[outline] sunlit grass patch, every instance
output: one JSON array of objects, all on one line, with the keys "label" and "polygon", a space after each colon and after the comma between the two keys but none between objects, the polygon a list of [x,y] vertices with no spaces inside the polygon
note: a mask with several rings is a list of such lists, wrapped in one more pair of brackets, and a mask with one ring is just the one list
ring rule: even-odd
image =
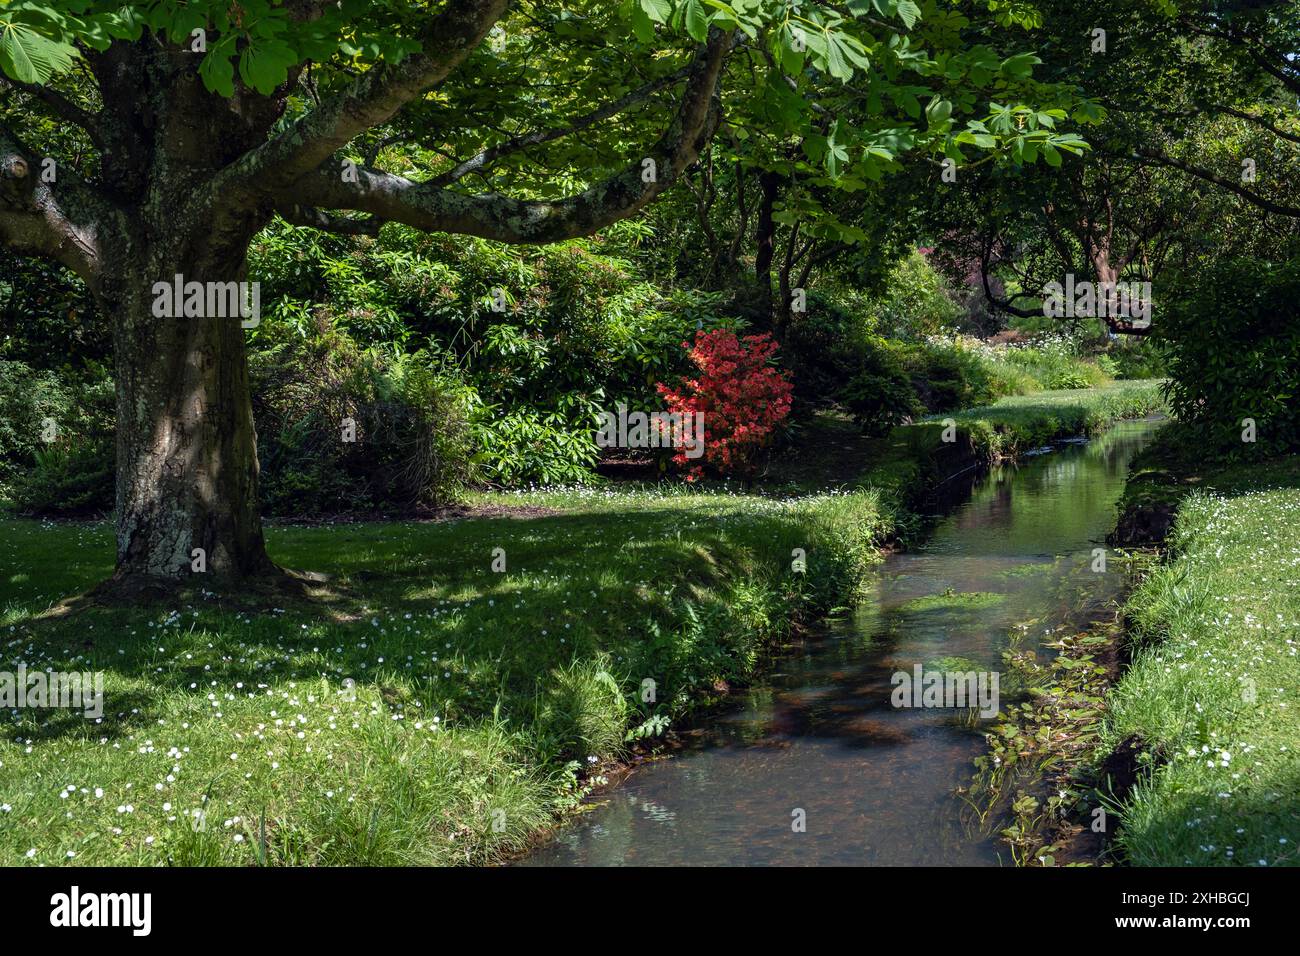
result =
[{"label": "sunlit grass patch", "polygon": [[928,421],[950,419],[969,432],[976,446],[990,458],[1011,457],[1056,440],[1078,435],[1093,435],[1118,420],[1138,418],[1164,411],[1166,407],[1159,380],[1118,381],[1098,388],[1048,391],[1004,398],[989,406],[971,409],[946,416],[932,416]]},{"label": "sunlit grass patch", "polygon": [[1289,488],[1220,497],[1195,493],[1182,502],[1172,544],[1176,557],[1145,580],[1128,605],[1138,645],[1133,663],[1114,691],[1104,739],[1111,748],[1134,735],[1142,741],[1148,758],[1147,772],[1123,807],[1119,844],[1136,865],[1295,865],[1300,862],[1300,491]]}]

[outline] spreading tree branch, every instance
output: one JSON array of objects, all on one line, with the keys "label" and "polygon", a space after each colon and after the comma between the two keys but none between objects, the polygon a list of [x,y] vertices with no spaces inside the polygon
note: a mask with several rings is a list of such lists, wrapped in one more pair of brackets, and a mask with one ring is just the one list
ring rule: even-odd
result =
[{"label": "spreading tree branch", "polygon": [[567,126],[537,131],[517,137],[499,145],[485,150],[429,181],[431,186],[446,186],[458,181],[470,173],[484,171],[499,159],[532,146],[544,144],[579,132],[646,100],[652,95],[686,78],[691,72],[690,67],[685,67],[664,77],[646,84],[621,98],[610,102],[578,118]]},{"label": "spreading tree branch", "polygon": [[1190,17],[1182,17],[1181,21],[1187,30],[1195,35],[1220,39],[1241,50],[1254,61],[1258,66],[1293,92],[1300,93],[1300,75],[1296,71],[1293,58],[1270,44],[1262,37],[1247,31],[1239,30],[1227,24],[1205,27]]},{"label": "spreading tree branch", "polygon": [[53,116],[77,126],[85,131],[96,148],[102,150],[104,146],[103,131],[98,117],[84,109],[51,87],[22,83],[0,73],[0,81],[42,103]]},{"label": "spreading tree branch", "polygon": [[1300,134],[1284,130],[1266,118],[1224,105],[1218,105],[1207,108],[1210,110],[1225,113],[1251,123],[1272,133],[1277,136],[1290,142],[1300,144]]},{"label": "spreading tree branch", "polygon": [[472,235],[511,243],[548,243],[586,235],[633,214],[674,183],[695,160],[717,126],[720,109],[715,97],[718,80],[732,41],[727,33],[714,29],[695,57],[681,102],[673,121],[655,145],[620,172],[571,197],[555,200],[522,200],[499,194],[471,195],[366,168],[355,168],[355,177],[328,163],[272,195],[277,209],[294,205],[363,212],[426,230]]},{"label": "spreading tree branch", "polygon": [[244,154],[215,177],[208,192],[215,198],[222,199],[230,192],[243,188],[264,194],[272,193],[320,166],[354,137],[391,119],[402,107],[442,81],[466,59],[505,12],[510,0],[454,0],[439,14],[431,19],[422,34],[421,51],[392,66],[377,66],[355,80],[348,90],[323,102],[273,138]]},{"label": "spreading tree branch", "polygon": [[1242,197],[1261,209],[1280,215],[1296,218],[1300,218],[1300,207],[1274,202],[1230,179],[1186,162],[1169,156],[1158,150],[1150,148],[1141,148],[1135,151],[1134,156],[1157,164],[1176,169],[1194,177],[1219,186]]},{"label": "spreading tree branch", "polygon": [[44,164],[7,129],[0,125],[0,244],[20,254],[52,259],[74,271],[93,289],[97,287],[100,254],[97,238],[99,229],[107,225],[115,210],[68,169],[55,167],[55,183],[43,182]]}]

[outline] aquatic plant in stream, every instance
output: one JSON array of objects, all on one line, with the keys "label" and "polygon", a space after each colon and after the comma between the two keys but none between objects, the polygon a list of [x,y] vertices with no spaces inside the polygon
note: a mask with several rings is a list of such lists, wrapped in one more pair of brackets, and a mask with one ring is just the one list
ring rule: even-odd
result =
[{"label": "aquatic plant in stream", "polygon": [[1009,671],[1024,681],[1028,699],[1004,707],[1003,718],[986,737],[989,752],[975,759],[976,771],[971,787],[961,793],[982,829],[1000,825],[998,834],[1008,846],[1015,864],[1053,866],[1085,829],[1078,819],[1081,814],[1094,833],[1105,833],[1104,780],[1097,780],[1089,769],[1097,747],[1105,705],[1104,692],[1110,681],[1108,668],[1098,658],[1115,638],[1114,633],[1063,635],[1043,646],[1058,653],[1044,663],[1034,651],[1013,647],[1003,654]]}]

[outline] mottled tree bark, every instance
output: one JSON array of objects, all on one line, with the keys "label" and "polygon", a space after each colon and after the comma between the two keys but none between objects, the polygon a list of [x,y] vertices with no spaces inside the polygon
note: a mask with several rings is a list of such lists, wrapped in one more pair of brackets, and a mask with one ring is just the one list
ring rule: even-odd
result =
[{"label": "mottled tree bark", "polygon": [[161,250],[125,267],[117,291],[102,303],[113,319],[117,392],[117,483],[116,502],[117,564],[115,579],[175,580],[193,576],[196,584],[218,588],[276,571],[266,553],[256,504],[258,468],[243,332],[239,318],[155,317],[152,284],[180,274],[188,280],[225,282],[242,272],[242,251],[205,262],[193,255],[177,256]]},{"label": "mottled tree bark", "polygon": [[270,211],[208,193],[206,187],[225,165],[262,141],[279,112],[278,105],[259,102],[241,108],[205,91],[193,76],[193,59],[178,51],[141,46],[114,50],[92,61],[110,107],[99,116],[107,148],[105,182],[120,202],[113,223],[98,234],[101,264],[94,288],[97,300],[113,327],[117,414],[116,569],[109,587],[129,590],[186,583],[216,591],[236,590],[281,574],[267,555],[257,506],[258,465],[243,330],[239,314],[157,315],[157,283],[235,284],[247,278],[246,253],[253,236],[270,219]]}]

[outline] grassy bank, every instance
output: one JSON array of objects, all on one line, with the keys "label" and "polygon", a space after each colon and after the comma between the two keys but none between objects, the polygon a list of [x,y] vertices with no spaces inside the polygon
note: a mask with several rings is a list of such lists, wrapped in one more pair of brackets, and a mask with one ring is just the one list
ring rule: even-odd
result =
[{"label": "grassy bank", "polygon": [[[1162,380],[1117,381],[1097,388],[1048,391],[1005,398],[990,406],[966,410],[950,416],[962,432],[968,433],[980,457],[989,460],[1013,457],[1064,437],[1096,434],[1118,420],[1138,418],[1164,411],[1166,407],[1161,391]],[[928,420],[942,423],[942,416]]]},{"label": "grassy bank", "polygon": [[[334,577],[319,606],[239,611],[197,599],[157,610],[91,608],[64,619],[34,619],[52,601],[93,584],[111,570],[112,540],[107,526],[6,521],[0,527],[0,580],[4,583],[3,658],[9,668],[104,672],[107,699],[101,723],[66,710],[7,710],[0,714],[0,863],[176,864],[397,864],[483,861],[519,847],[578,795],[578,769],[603,763],[619,750],[629,729],[652,733],[728,683],[749,678],[766,650],[789,633],[791,621],[849,601],[886,528],[871,492],[779,503],[752,497],[592,493],[547,496],[547,505],[564,513],[437,523],[271,529],[271,553],[282,564],[325,571]],[[807,574],[791,571],[795,548],[806,551]],[[641,703],[645,680],[655,681],[655,702]],[[504,549],[505,572],[492,571],[495,547]]]},{"label": "grassy bank", "polygon": [[1200,490],[1230,497],[1256,490],[1300,485],[1300,456],[1265,457],[1251,453],[1250,446],[1243,445],[1241,459],[1234,462],[1215,461],[1205,455],[1205,438],[1194,427],[1176,423],[1164,429],[1134,462],[1119,507],[1120,516],[1114,539],[1120,545],[1161,544],[1171,528],[1180,505],[1192,492]]},{"label": "grassy bank", "polygon": [[1292,457],[1213,468],[1198,462],[1191,435],[1170,431],[1138,464],[1139,480],[1129,494],[1131,506],[1176,505],[1168,558],[1133,594],[1126,609],[1134,648],[1133,662],[1113,690],[1103,734],[1103,753],[1136,742],[1141,752],[1138,782],[1121,807],[1120,850],[1133,865],[1300,865],[1300,589],[1300,459]]}]

